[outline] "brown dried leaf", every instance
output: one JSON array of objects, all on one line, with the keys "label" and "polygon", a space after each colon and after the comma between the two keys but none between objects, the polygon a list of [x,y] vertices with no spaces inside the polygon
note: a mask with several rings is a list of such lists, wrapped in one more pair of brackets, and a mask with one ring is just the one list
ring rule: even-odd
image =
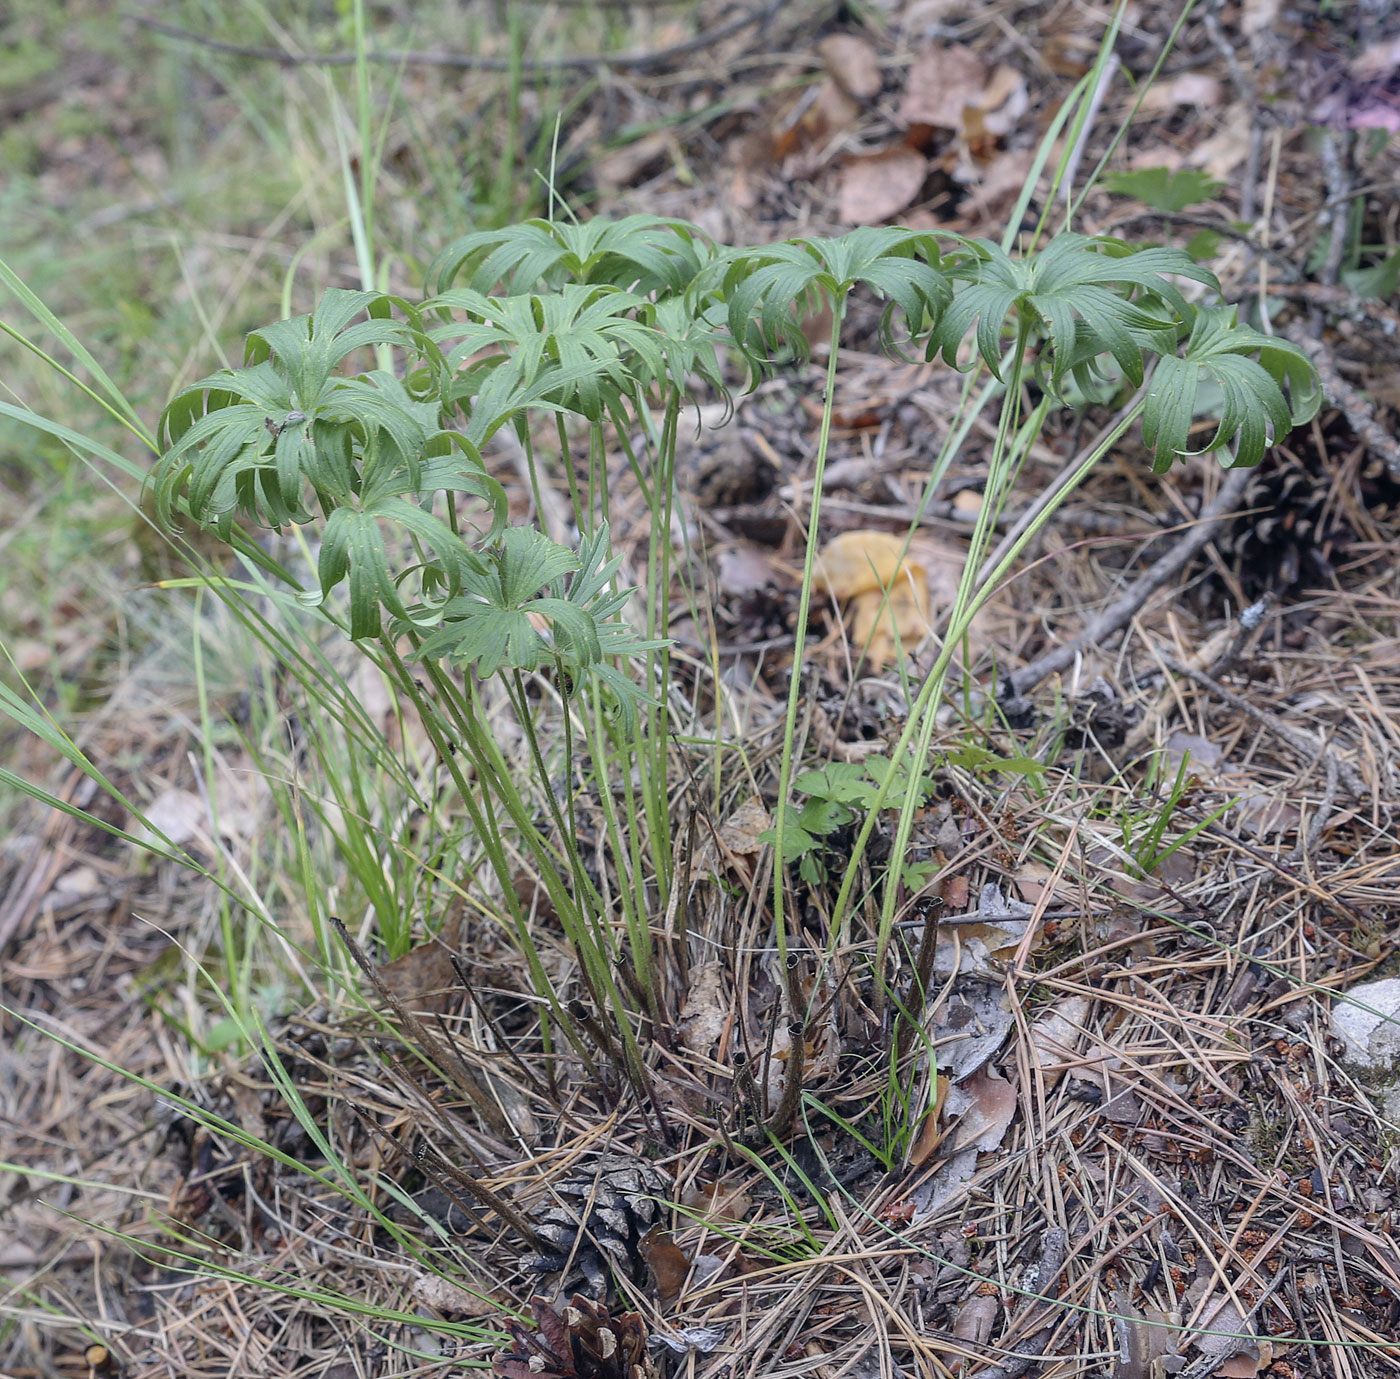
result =
[{"label": "brown dried leaf", "polygon": [[736,1222],[745,1220],[752,1209],[752,1200],[746,1192],[722,1179],[696,1183],[687,1189],[681,1199],[684,1205],[707,1220],[721,1222]]},{"label": "brown dried leaf", "polygon": [[855,225],[878,224],[896,217],[917,200],[928,173],[928,160],[916,150],[901,146],[896,146],[869,156],[850,160],[841,168],[837,215],[845,223]]},{"label": "brown dried leaf", "polygon": [[970,189],[960,206],[960,219],[971,227],[975,227],[982,218],[999,218],[1009,207],[1011,202],[1019,195],[1033,164],[1034,150],[1013,149],[998,155],[986,165],[968,168],[968,177],[958,179],[966,182]]},{"label": "brown dried leaf", "polygon": [[735,596],[748,595],[769,585],[784,582],[761,550],[745,543],[725,548],[716,559],[716,582],[719,591]]},{"label": "brown dried leaf", "polygon": [[[995,1294],[978,1294],[960,1306],[952,1329],[954,1335],[976,1351],[981,1351],[987,1346],[996,1320],[1000,1304]],[[958,1369],[964,1362],[964,1357],[955,1353],[951,1366]]]},{"label": "brown dried leaf", "polygon": [[939,1069],[956,1082],[970,1075],[996,1053],[1014,1022],[1006,990],[1000,979],[994,983],[978,979],[958,978],[956,991],[938,1001],[933,1013],[933,1038],[938,1047]]},{"label": "brown dried leaf", "polygon": [[874,49],[865,39],[849,34],[834,34],[824,39],[817,47],[829,75],[849,96],[860,101],[867,101],[879,94],[882,86],[882,78],[878,57]]},{"label": "brown dried leaf", "polygon": [[772,818],[758,796],[754,796],[738,807],[717,829],[720,844],[729,852],[741,856],[751,856],[757,854],[765,845],[757,841],[759,835],[772,826]]},{"label": "brown dried leaf", "polygon": [[656,1225],[639,1241],[638,1247],[653,1276],[659,1298],[665,1305],[673,1302],[680,1294],[690,1270],[690,1260],[669,1234]]},{"label": "brown dried leaf", "polygon": [[728,1002],[724,997],[723,980],[724,969],[721,963],[711,962],[692,970],[691,984],[679,1016],[682,1042],[692,1051],[709,1057],[724,1033],[728,1019]]},{"label": "brown dried leaf", "polygon": [[1213,1295],[1204,1305],[1196,1324],[1200,1331],[1191,1338],[1191,1345],[1206,1355],[1217,1357],[1224,1362],[1243,1355],[1255,1367],[1246,1374],[1251,1376],[1257,1369],[1261,1355],[1259,1345],[1253,1337],[1253,1328],[1246,1321],[1233,1301],[1223,1291]]},{"label": "brown dried leaf", "polygon": [[829,77],[810,95],[800,98],[780,126],[773,139],[773,156],[789,176],[799,178],[813,175],[825,160],[823,150],[833,134],[848,127],[859,116],[860,106]]},{"label": "brown dried leaf", "polygon": [[1280,794],[1253,788],[1242,794],[1230,816],[1237,829],[1260,838],[1297,831],[1301,824],[1301,814],[1298,808]]},{"label": "brown dried leaf", "polygon": [[1113,1293],[1114,1330],[1119,1358],[1113,1372],[1113,1379],[1153,1379],[1162,1372],[1158,1361],[1165,1356],[1175,1354],[1175,1333],[1168,1326],[1147,1324],[1169,1320],[1158,1309],[1150,1309],[1146,1315],[1138,1312],[1122,1289]]},{"label": "brown dried leaf", "polygon": [[973,50],[963,45],[932,44],[916,58],[909,71],[900,117],[906,125],[924,124],[956,131],[962,131],[964,111],[969,106],[979,106],[988,76],[986,65]]},{"label": "brown dried leaf", "polygon": [[1186,106],[1202,109],[1215,109],[1221,104],[1222,90],[1219,80],[1207,72],[1184,72],[1171,81],[1157,83],[1144,95],[1141,110],[1156,113]]},{"label": "brown dried leaf", "polygon": [[922,1123],[909,1155],[908,1166],[912,1168],[920,1168],[929,1160],[939,1147],[946,1134],[946,1130],[940,1123],[944,1107],[951,1085],[951,1079],[942,1073],[935,1078],[935,1090],[933,1102]]},{"label": "brown dried leaf", "polygon": [[396,960],[382,966],[379,970],[380,978],[392,994],[408,1009],[416,1013],[445,1013],[449,1008],[458,984],[451,958],[458,936],[458,926],[453,925],[450,932],[446,925],[440,937],[417,946]]},{"label": "brown dried leaf", "polygon": [[990,1069],[984,1066],[965,1082],[952,1089],[947,1100],[948,1114],[961,1116],[954,1144],[955,1149],[974,1149],[981,1153],[997,1148],[1003,1139],[1016,1111],[1017,1099],[1015,1087]]},{"label": "brown dried leaf", "polygon": [[414,1278],[410,1291],[415,1302],[440,1312],[459,1316],[480,1317],[494,1315],[511,1306],[509,1299],[494,1300],[489,1296],[480,1296],[453,1282],[436,1274],[420,1273]]},{"label": "brown dried leaf", "polygon": [[671,156],[676,140],[675,132],[668,128],[655,131],[591,161],[590,166],[591,174],[600,187],[611,189],[631,187],[645,175],[662,171],[662,165]]},{"label": "brown dried leaf", "polygon": [[1074,1059],[1089,1010],[1089,998],[1076,995],[1063,998],[1040,1013],[1030,1028],[1034,1057],[1042,1069],[1046,1088],[1053,1088],[1065,1071],[1065,1065]]}]

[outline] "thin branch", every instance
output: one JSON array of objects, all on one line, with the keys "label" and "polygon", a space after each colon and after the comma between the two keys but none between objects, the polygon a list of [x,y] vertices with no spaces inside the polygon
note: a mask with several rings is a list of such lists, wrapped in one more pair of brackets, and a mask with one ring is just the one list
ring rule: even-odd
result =
[{"label": "thin branch", "polygon": [[1195,523],[1185,531],[1175,546],[1151,566],[1123,595],[1108,606],[1075,638],[1041,656],[1007,678],[1004,698],[1025,695],[1050,676],[1068,668],[1083,651],[1099,644],[1128,624],[1156,590],[1178,574],[1233,514],[1254,472],[1248,469],[1238,469],[1230,472],[1215,499],[1203,510]]},{"label": "thin branch", "polygon": [[1400,442],[1375,420],[1374,411],[1368,400],[1340,376],[1325,345],[1320,341],[1310,337],[1298,323],[1285,328],[1283,333],[1306,353],[1317,370],[1325,394],[1344,414],[1354,434],[1365,443],[1368,450],[1382,460],[1392,477],[1400,480]]},{"label": "thin branch", "polygon": [[1335,756],[1327,746],[1310,733],[1290,725],[1276,715],[1263,710],[1221,684],[1206,672],[1183,663],[1168,655],[1162,655],[1162,661],[1170,670],[1186,676],[1218,698],[1252,718],[1310,761],[1319,756],[1335,759],[1342,782],[1353,795],[1363,799],[1370,793],[1363,778],[1355,767]]}]

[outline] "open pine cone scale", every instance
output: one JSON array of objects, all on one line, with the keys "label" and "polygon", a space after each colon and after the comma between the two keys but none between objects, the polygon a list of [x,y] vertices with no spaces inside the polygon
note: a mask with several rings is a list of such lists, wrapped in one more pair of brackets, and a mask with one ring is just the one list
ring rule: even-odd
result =
[{"label": "open pine cone scale", "polygon": [[560,1312],[538,1295],[530,1300],[538,1334],[532,1336],[523,1325],[512,1324],[510,1330],[516,1345],[513,1350],[496,1355],[492,1372],[503,1379],[655,1379],[656,1371],[647,1350],[647,1331],[640,1314],[632,1311],[615,1316],[607,1305],[576,1294]]}]

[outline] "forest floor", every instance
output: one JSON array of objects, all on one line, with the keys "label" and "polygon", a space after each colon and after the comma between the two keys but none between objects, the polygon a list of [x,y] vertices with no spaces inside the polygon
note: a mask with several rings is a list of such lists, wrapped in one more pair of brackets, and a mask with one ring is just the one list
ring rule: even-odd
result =
[{"label": "forest floor", "polygon": [[[1109,147],[1179,15],[1157,2],[1131,5],[1083,161],[1123,175],[1086,198],[1074,228],[1190,248],[1251,320],[1316,346],[1329,402],[1252,472],[1201,456],[1158,478],[1132,435],[1060,510],[974,629],[939,729],[914,842],[931,882],[907,907],[905,966],[932,974],[920,1021],[930,1049],[909,1138],[886,1163],[849,1130],[889,1095],[878,1070],[899,1023],[860,981],[868,934],[822,965],[824,894],[848,837],[830,832],[794,922],[809,946],[786,973],[770,951],[773,804],[826,357],[791,365],[683,444],[677,522],[697,560],[666,621],[693,702],[718,664],[744,766],[697,786],[677,743],[674,818],[685,914],[653,917],[668,952],[650,1106],[556,1067],[520,1021],[529,974],[479,906],[431,900],[369,1011],[260,960],[258,982],[274,1063],[229,1036],[215,997],[232,921],[218,888],[72,814],[11,800],[0,864],[0,1375],[322,1379],[444,1373],[493,1361],[499,1374],[746,1376],[1372,1376],[1400,1365],[1400,844],[1400,440],[1400,30],[1381,5],[1200,4],[1117,147]],[[917,0],[632,5],[503,5],[470,52],[509,65],[511,26],[528,28],[518,76],[412,59],[374,69],[395,92],[378,192],[391,288],[421,282],[422,264],[464,226],[462,200],[503,219],[541,211],[540,169],[588,213],[677,215],[723,243],[757,243],[887,222],[999,239],[1052,115],[1093,61],[1112,7]],[[206,372],[276,306],[302,255],[323,286],[357,283],[336,186],[298,124],[345,72],[274,55],[344,49],[331,17],[309,37],[247,22],[235,32],[74,6],[61,32],[17,6],[15,60],[0,71],[1,161],[16,172],[0,216],[31,281],[78,319],[152,420],[170,387]],[[162,620],[161,566],[122,499],[8,429],[0,434],[0,634],[19,675],[121,792],[219,874],[275,898],[301,860],[266,851],[284,828],[234,731],[210,745],[207,723],[244,724],[261,685],[211,648],[203,680]],[[960,375],[878,352],[876,308],[857,303],[841,350],[822,534],[867,549],[918,522],[910,556],[936,611],[952,598],[994,435],[973,426],[928,505],[919,498],[958,405]],[[624,1298],[606,1318],[622,1349],[569,1370],[523,1339],[533,1332],[607,1350],[587,1313],[529,1310],[544,1285],[517,1230],[457,1181],[463,1165],[532,1222],[563,1209],[601,1229],[598,1204],[623,1220]],[[799,747],[804,765],[864,762],[900,729],[907,688],[891,665],[861,656],[831,601],[815,604]],[[759,1151],[740,1131],[772,1112],[774,1051],[792,1053],[777,1012],[795,980],[818,1013],[805,1030],[806,1086],[825,1108]],[[1006,532],[1112,419],[1089,399],[1053,419],[1026,461]],[[461,1048],[499,1098],[500,1128],[466,1128],[449,1085],[406,1056],[417,1020]],[[126,808],[19,730],[0,729],[11,770],[118,828]],[[384,49],[454,51],[452,26],[415,29],[389,5],[375,39]],[[612,532],[620,552],[646,551],[649,513],[620,482]],[[338,1181],[299,1112],[324,1128],[359,1187]],[[224,1118],[225,1134],[182,1121],[170,1093]],[[522,514],[531,497],[504,451],[492,459]],[[260,153],[255,103],[287,143]],[[570,65],[603,34],[611,57]],[[404,1245],[453,1261],[452,1281]],[[394,708],[362,696],[390,732]]]}]

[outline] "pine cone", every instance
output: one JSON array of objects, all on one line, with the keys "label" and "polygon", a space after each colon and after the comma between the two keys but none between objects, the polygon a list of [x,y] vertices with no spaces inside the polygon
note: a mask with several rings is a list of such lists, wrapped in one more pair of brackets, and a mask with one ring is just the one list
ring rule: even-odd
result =
[{"label": "pine cone", "polygon": [[492,1372],[503,1379],[655,1379],[656,1370],[647,1352],[647,1331],[640,1314],[631,1311],[615,1317],[607,1306],[576,1294],[560,1314],[541,1296],[530,1299],[538,1335],[532,1335],[520,1324],[510,1324],[515,1349],[495,1356]]},{"label": "pine cone", "polygon": [[635,1283],[646,1278],[646,1265],[639,1248],[642,1239],[664,1214],[658,1199],[670,1189],[670,1180],[650,1162],[630,1155],[611,1153],[602,1155],[593,1166],[568,1177],[555,1187],[556,1202],[545,1210],[535,1223],[537,1234],[554,1247],[554,1252],[524,1260],[524,1267],[539,1272],[560,1272],[571,1266],[581,1272],[594,1296],[603,1297],[608,1290],[608,1268],[611,1263]]}]

